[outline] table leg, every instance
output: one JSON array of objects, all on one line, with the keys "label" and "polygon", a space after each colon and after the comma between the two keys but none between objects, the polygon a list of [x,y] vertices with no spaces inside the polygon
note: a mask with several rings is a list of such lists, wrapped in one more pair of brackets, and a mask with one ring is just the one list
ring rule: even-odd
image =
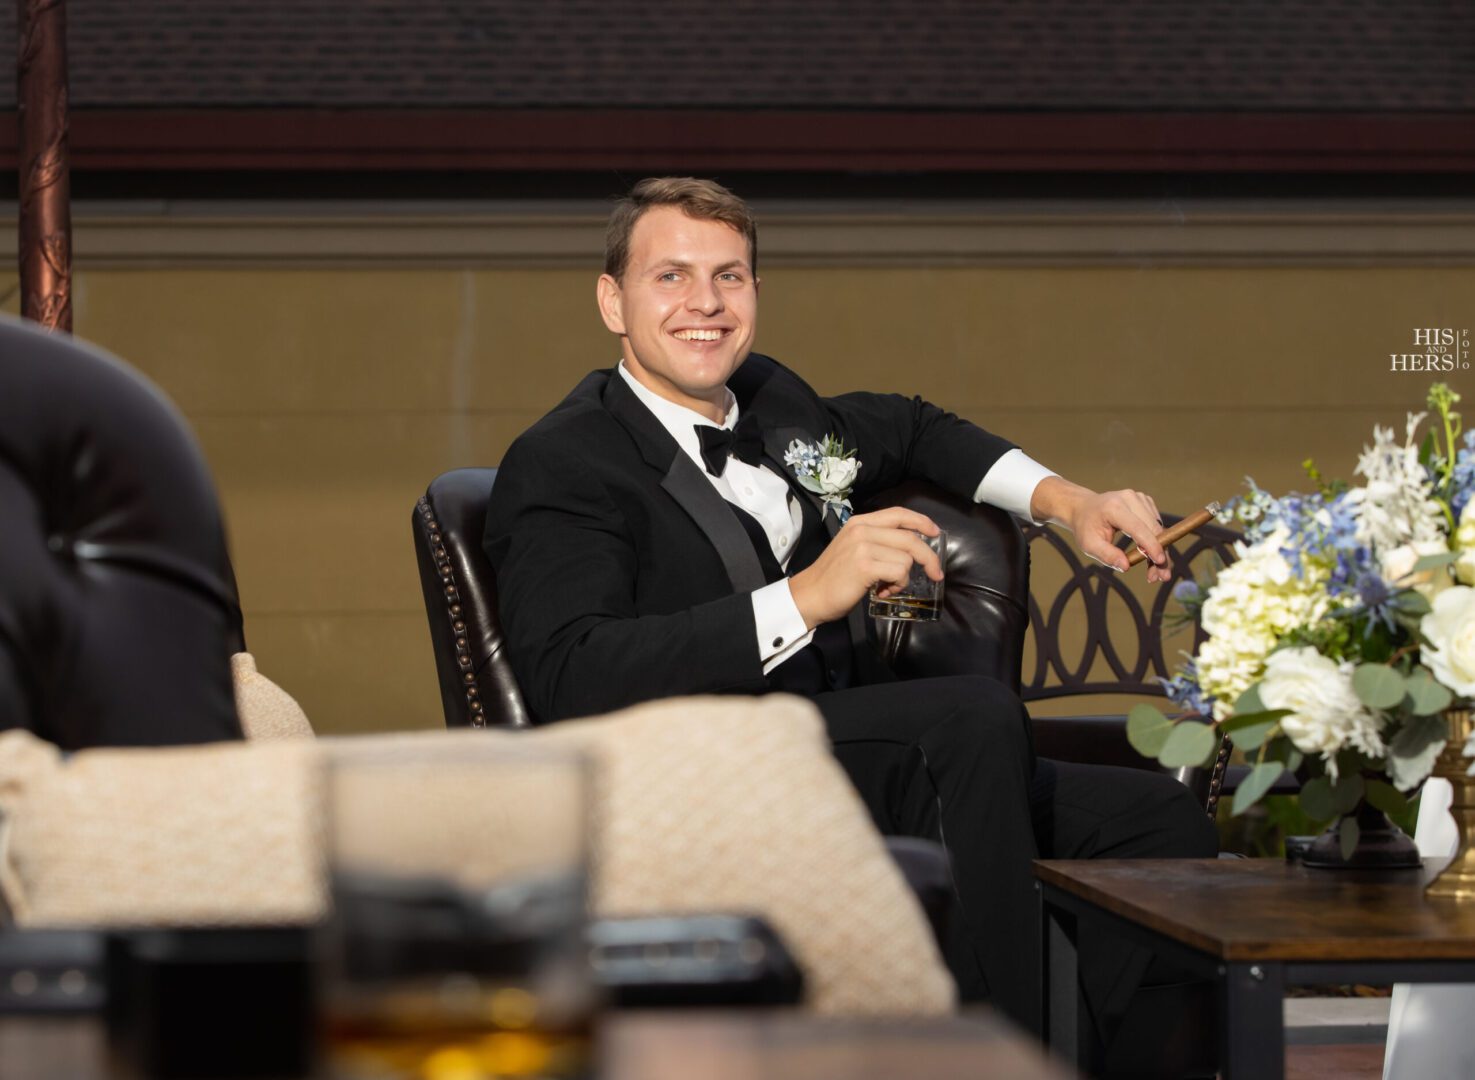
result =
[{"label": "table leg", "polygon": [[1041,925],[1043,932],[1041,986],[1045,1044],[1054,1055],[1084,1071],[1089,1064],[1090,1040],[1082,1037],[1080,1004],[1076,916],[1046,903],[1041,892]]},{"label": "table leg", "polygon": [[1285,1052],[1283,1011],[1284,1005],[1284,983],[1282,965],[1278,963],[1227,963],[1220,987],[1220,1036],[1223,1080],[1279,1080],[1284,1076]]}]

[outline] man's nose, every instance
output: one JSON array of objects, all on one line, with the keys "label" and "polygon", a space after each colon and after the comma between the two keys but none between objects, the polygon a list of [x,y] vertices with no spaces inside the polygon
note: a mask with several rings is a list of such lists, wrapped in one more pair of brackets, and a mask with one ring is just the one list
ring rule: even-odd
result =
[{"label": "man's nose", "polygon": [[722,310],[724,306],[722,296],[715,283],[710,280],[697,280],[693,284],[687,298],[687,306],[689,310],[698,311],[707,315],[712,315]]}]

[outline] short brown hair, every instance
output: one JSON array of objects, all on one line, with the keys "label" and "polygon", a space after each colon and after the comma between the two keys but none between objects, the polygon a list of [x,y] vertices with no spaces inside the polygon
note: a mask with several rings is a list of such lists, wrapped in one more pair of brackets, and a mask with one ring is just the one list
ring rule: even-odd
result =
[{"label": "short brown hair", "polygon": [[756,275],[757,245],[757,226],[750,208],[743,200],[715,181],[686,177],[656,177],[642,180],[617,202],[610,216],[606,233],[605,272],[620,282],[628,266],[630,241],[636,223],[647,210],[659,206],[674,206],[693,219],[717,221],[729,226],[746,239],[749,252],[749,270]]}]

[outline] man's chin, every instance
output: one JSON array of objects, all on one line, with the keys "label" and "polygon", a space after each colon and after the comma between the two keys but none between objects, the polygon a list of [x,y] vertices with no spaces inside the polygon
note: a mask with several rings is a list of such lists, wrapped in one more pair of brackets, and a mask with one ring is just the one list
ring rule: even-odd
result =
[{"label": "man's chin", "polygon": [[689,385],[694,389],[699,388],[714,390],[724,387],[732,375],[741,366],[747,355],[747,350],[740,353],[731,352],[708,354],[687,358],[687,362],[682,365],[689,374]]}]

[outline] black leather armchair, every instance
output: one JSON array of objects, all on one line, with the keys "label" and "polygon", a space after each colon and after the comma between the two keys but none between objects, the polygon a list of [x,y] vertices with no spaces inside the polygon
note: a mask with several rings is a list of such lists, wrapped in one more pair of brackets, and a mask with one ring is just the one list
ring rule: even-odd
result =
[{"label": "black leather armchair", "polygon": [[[1112,642],[1106,614],[1096,616],[1088,639],[1122,669],[1122,680],[1093,682],[1061,660],[1060,625],[1068,600],[1078,591],[1117,589],[1114,572],[1078,565],[1082,576],[1043,606],[1030,590],[1030,554],[1034,543],[1065,544],[1041,527],[1031,525],[1028,538],[1010,515],[915,481],[884,493],[865,509],[901,504],[927,514],[949,532],[943,617],[935,623],[872,622],[871,633],[886,662],[903,678],[956,674],[985,674],[1012,686],[1028,701],[1070,693],[1128,692],[1162,693],[1151,679],[1151,660],[1121,668],[1119,657],[1148,655],[1164,672],[1160,631],[1172,583],[1160,587],[1151,618],[1134,624],[1136,642]],[[495,576],[481,549],[485,510],[496,469],[466,467],[437,476],[417,504],[411,520],[447,726],[527,727],[530,718],[508,661],[497,611]],[[1035,718],[1036,747],[1043,756],[1157,769],[1156,763],[1137,755],[1126,741],[1124,717]],[[1198,795],[1212,815],[1228,749],[1214,770],[1180,769],[1175,774]],[[1029,683],[1020,680],[1029,633],[1035,634],[1036,666]],[[1184,574],[1205,543],[1202,539],[1178,568]]]},{"label": "black leather armchair", "polygon": [[242,649],[240,612],[213,484],[198,448],[179,414],[153,385],[116,359],[65,335],[51,334],[15,319],[0,317],[0,729],[23,727],[67,750],[102,745],[158,745],[240,738],[228,658]]}]

